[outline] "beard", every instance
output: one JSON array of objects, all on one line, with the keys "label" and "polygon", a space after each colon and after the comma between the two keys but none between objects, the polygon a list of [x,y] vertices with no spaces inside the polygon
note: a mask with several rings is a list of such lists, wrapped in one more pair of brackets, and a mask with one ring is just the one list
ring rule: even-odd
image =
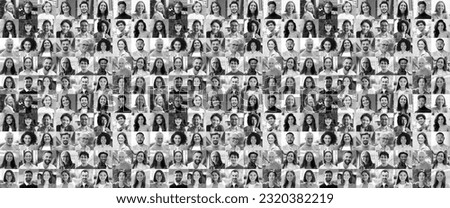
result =
[{"label": "beard", "polygon": [[196,159],[195,161],[194,159],[194,163],[198,165],[202,162],[201,161],[200,159]]}]

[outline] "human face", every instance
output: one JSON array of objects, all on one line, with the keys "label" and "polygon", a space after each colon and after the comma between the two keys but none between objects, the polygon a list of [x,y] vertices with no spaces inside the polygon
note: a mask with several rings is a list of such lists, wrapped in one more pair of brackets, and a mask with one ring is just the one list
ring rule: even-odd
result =
[{"label": "human face", "polygon": [[196,164],[200,164],[202,159],[202,154],[198,153],[195,153],[193,159],[195,163]]}]

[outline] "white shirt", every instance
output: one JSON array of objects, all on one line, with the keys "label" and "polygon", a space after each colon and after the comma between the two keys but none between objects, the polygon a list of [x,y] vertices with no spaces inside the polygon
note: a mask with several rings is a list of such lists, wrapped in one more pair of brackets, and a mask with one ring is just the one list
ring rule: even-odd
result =
[{"label": "white shirt", "polygon": [[53,164],[49,164],[48,167],[49,168],[45,168],[44,163],[45,162],[42,162],[38,164],[37,167],[38,169],[56,169],[56,168]]},{"label": "white shirt", "polygon": [[204,165],[200,163],[197,168],[195,168],[194,162],[192,162],[187,165],[187,169],[202,169],[206,169],[206,165],[205,167]]},{"label": "white shirt", "polygon": [[45,70],[46,71],[44,68],[40,68],[42,69],[39,69],[37,73],[39,74],[37,75],[44,76],[46,75],[50,76],[54,76],[58,75],[52,70],[50,70],[49,69],[48,74],[45,74]]},{"label": "white shirt", "polygon": [[[187,75],[194,75],[194,76],[197,74],[193,73],[196,71],[194,70],[196,69],[192,68],[187,71]],[[206,72],[202,71],[204,70],[199,70],[197,75],[199,76],[202,76],[207,75]]]}]

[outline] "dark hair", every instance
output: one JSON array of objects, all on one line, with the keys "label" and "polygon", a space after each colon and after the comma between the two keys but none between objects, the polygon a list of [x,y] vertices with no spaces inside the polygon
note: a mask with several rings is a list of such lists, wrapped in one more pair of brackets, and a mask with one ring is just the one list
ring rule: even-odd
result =
[{"label": "dark hair", "polygon": [[[167,36],[166,31],[166,27],[163,21],[162,20],[158,20],[154,23],[152,31],[152,36],[153,38],[157,38],[160,37],[160,33],[162,38],[166,38]],[[161,23],[162,27],[162,29],[160,31],[156,28],[158,23]],[[136,31],[137,26],[137,22],[135,28]],[[145,21],[144,24],[145,26]],[[143,20],[142,21],[143,23]],[[139,24],[139,21],[138,22]]]}]

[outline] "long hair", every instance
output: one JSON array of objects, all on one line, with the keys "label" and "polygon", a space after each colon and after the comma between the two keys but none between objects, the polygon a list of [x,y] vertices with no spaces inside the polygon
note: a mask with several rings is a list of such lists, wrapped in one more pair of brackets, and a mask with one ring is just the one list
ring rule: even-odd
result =
[{"label": "long hair", "polygon": [[[3,33],[2,37],[5,38],[9,38],[11,34],[12,39],[13,38],[17,38],[16,29],[14,22],[11,20],[7,20],[4,24],[3,29]],[[11,30],[8,30],[7,27],[8,23],[11,24],[12,27]]]},{"label": "long hair", "polygon": [[[312,114],[307,114],[304,118],[302,126],[302,131],[317,131],[317,128],[315,118]],[[308,117],[311,117],[312,121],[311,125],[307,124],[307,122],[306,121]]]},{"label": "long hair", "polygon": [[[108,16],[109,11],[108,4],[103,0],[100,2],[99,2],[97,10],[97,17],[100,18],[104,17],[107,18]],[[102,3],[105,4],[106,9],[104,13],[102,14],[100,10],[100,7]]]},{"label": "long hair", "polygon": [[310,154],[312,156],[312,160],[310,164],[310,165],[312,169],[316,169],[317,168],[317,164],[316,164],[314,155],[313,153],[308,151],[309,152],[306,152],[303,158],[302,162],[300,166],[300,168],[306,168],[308,164],[308,162],[306,160],[307,155]]},{"label": "long hair", "polygon": [[162,62],[162,66],[160,70],[162,75],[167,75],[167,72],[165,66],[164,60],[161,58],[156,58],[154,62],[152,70],[150,72],[151,75],[156,75],[156,74],[158,70],[156,66],[156,64],[159,60],[160,61]]},{"label": "long hair", "polygon": [[284,38],[288,38],[290,34],[290,32],[288,28],[290,23],[291,25],[291,22],[294,26],[293,30],[294,32],[297,31],[297,26],[293,20],[292,19],[288,20],[285,24],[284,31],[283,30],[284,36]]},{"label": "long hair", "polygon": [[99,177],[101,173],[105,173],[106,175],[106,177],[105,182],[108,183],[109,183],[109,175],[107,171],[105,170],[100,170],[97,175],[96,185],[100,184],[101,180],[100,182],[100,177]]},{"label": "long hair", "polygon": [[288,71],[289,70],[287,66],[287,64],[291,59],[294,63],[294,65],[292,69],[292,70],[296,72],[298,71],[297,65],[297,61],[296,58],[292,57],[289,57],[286,61],[286,63],[284,67],[283,66],[283,70],[282,75],[285,75]]},{"label": "long hair", "polygon": [[439,20],[435,23],[433,34],[434,32],[434,38],[438,38],[440,34],[438,27],[439,27],[439,24],[443,24],[443,30],[444,32],[448,30],[446,29],[447,27],[445,22],[441,19]]},{"label": "long hair", "polygon": [[8,162],[6,160],[7,155],[9,155],[9,153],[12,157],[12,159],[10,163],[10,168],[13,169],[17,169],[17,165],[15,161],[15,158],[13,152],[9,151],[5,153],[3,158],[2,165],[1,163],[0,168],[6,168]]},{"label": "long hair", "polygon": [[[161,114],[157,114],[154,118],[152,126],[152,131],[157,131],[162,130],[160,131],[165,131],[167,130],[166,125],[165,117]],[[157,117],[161,117],[162,122],[160,126],[156,121]]]},{"label": "long hair", "polygon": [[312,62],[312,66],[310,70],[311,71],[311,75],[317,75],[317,72],[315,68],[315,64],[313,59],[311,58],[306,58],[305,62],[304,62],[302,70],[301,69],[300,74],[306,74],[307,70],[308,70],[306,66],[306,62],[309,61],[311,61]]},{"label": "long hair", "polygon": [[157,164],[158,162],[156,160],[156,156],[159,154],[163,155],[162,156],[161,165],[160,163],[161,169],[167,169],[167,164],[166,164],[164,155],[161,151],[157,151],[159,152],[156,152],[153,158],[153,160],[150,166],[150,168],[156,168],[158,164]]},{"label": "long hair", "polygon": [[296,123],[297,121],[295,120],[297,120],[295,116],[293,115],[295,114],[290,113],[285,117],[284,122],[284,126],[283,124],[284,131],[289,131],[290,126],[288,122],[290,117],[293,117],[294,120],[293,125],[297,125]]},{"label": "long hair", "polygon": [[[436,173],[433,185],[433,188],[447,188],[445,187],[446,185],[446,176],[444,171],[442,170],[438,170]],[[439,174],[439,173],[443,175],[443,179],[441,183],[441,187],[437,187],[439,183],[437,180],[437,174]]]},{"label": "long hair", "polygon": [[[145,188],[146,182],[145,184],[146,179],[146,175],[144,171],[142,170],[138,170],[135,175],[134,183],[133,184],[133,188]],[[142,180],[141,185],[142,186],[138,187],[139,181],[137,180],[137,176],[140,172],[143,176],[143,182]]]},{"label": "long hair", "polygon": [[[308,20],[304,23],[302,35],[303,38],[307,38],[311,36],[312,38],[316,38],[317,36],[316,31],[316,27],[313,21],[312,20]],[[307,25],[309,22],[312,26],[311,30],[310,31],[307,29]]]},{"label": "long hair", "polygon": [[[252,1],[248,3],[247,14],[246,16],[249,18],[254,18],[256,19],[259,13],[258,4],[253,0]],[[250,8],[250,7],[252,3],[255,5],[256,9],[254,13],[251,13]]]},{"label": "long hair", "polygon": [[[143,154],[143,158],[144,158],[142,163],[145,165],[147,165],[148,161],[147,163],[147,155],[145,151],[140,151],[136,153],[136,158],[137,158],[138,155],[142,153]],[[132,169],[133,167],[133,169],[137,167],[138,163],[137,159],[135,159],[133,162]]]},{"label": "long hair", "polygon": [[[155,38],[159,38],[161,34],[162,39],[163,38],[167,38],[166,29],[166,27],[163,21],[162,20],[158,20],[154,23],[152,31],[152,37]],[[157,29],[157,25],[159,22],[162,26],[161,30],[159,30]]]},{"label": "long hair", "polygon": [[15,68],[15,64],[13,59],[8,57],[8,58],[5,59],[2,70],[0,72],[1,75],[7,75],[7,69],[8,71],[6,64],[9,61],[13,62],[12,63],[12,65],[10,69],[10,74],[13,75],[17,75],[17,72]]},{"label": "long hair", "polygon": [[[295,151],[290,151],[286,153],[286,158],[283,162],[283,167],[282,165],[283,170],[285,168],[287,168],[288,164],[287,157],[289,154],[293,154],[293,156],[294,158],[292,163],[295,165],[298,165],[297,159],[297,155]],[[314,162],[314,159],[313,160]]]},{"label": "long hair", "polygon": [[[397,13],[397,17],[400,18],[407,18],[407,17],[409,13],[408,4],[403,0],[399,3],[398,4]],[[406,8],[405,12],[403,13],[401,13],[400,8],[400,6],[402,3],[405,4]]]},{"label": "long hair", "polygon": [[296,183],[296,175],[294,171],[292,170],[288,170],[285,175],[284,179],[283,188],[287,188],[287,187],[289,183],[288,179],[287,181],[287,176],[289,173],[293,175],[294,176],[292,182],[290,189],[291,188],[297,188],[295,187]]},{"label": "long hair", "polygon": [[438,122],[439,118],[442,117],[444,121],[443,120],[443,125],[447,125],[446,117],[445,117],[443,113],[440,113],[435,117],[433,126],[434,130],[435,131],[439,131],[440,126]]}]

